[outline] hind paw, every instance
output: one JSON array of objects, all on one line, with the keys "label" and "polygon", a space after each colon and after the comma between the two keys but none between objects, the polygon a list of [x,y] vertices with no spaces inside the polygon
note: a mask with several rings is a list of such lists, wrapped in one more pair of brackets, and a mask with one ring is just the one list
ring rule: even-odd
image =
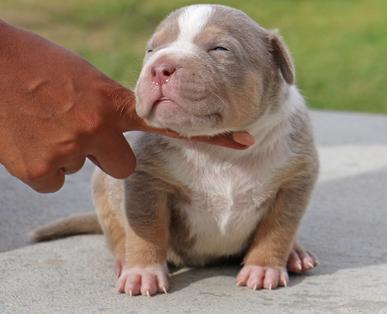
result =
[{"label": "hind paw", "polygon": [[306,250],[301,246],[297,244],[295,244],[289,256],[287,264],[287,269],[289,272],[298,273],[304,273],[314,268],[319,265],[319,263],[317,259],[313,254]]}]

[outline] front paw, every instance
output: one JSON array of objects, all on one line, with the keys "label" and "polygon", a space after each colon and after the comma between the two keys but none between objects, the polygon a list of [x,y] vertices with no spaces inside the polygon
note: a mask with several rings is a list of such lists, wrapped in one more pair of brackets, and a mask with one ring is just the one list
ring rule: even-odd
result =
[{"label": "front paw", "polygon": [[245,265],[238,274],[237,279],[237,286],[246,286],[254,290],[261,289],[274,289],[280,286],[287,286],[289,279],[288,274],[286,268],[282,267],[266,267],[254,265]]},{"label": "front paw", "polygon": [[150,296],[154,295],[158,293],[167,293],[169,288],[168,271],[166,264],[159,264],[143,267],[132,267],[124,266],[120,272],[118,280],[118,289],[117,287],[119,293],[125,293],[131,296],[142,295]]}]

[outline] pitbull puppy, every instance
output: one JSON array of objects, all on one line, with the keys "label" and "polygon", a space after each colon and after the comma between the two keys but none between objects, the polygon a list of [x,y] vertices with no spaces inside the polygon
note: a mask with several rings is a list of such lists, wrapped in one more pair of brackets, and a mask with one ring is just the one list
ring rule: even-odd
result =
[{"label": "pitbull puppy", "polygon": [[[127,137],[137,156],[137,170],[127,180],[116,180],[96,169],[93,181],[93,195],[100,225],[117,259],[118,291],[133,295],[151,295],[169,290],[167,262],[180,266],[201,266],[236,258],[242,260],[243,266],[237,277],[237,284],[254,289],[271,289],[288,284],[288,270],[301,273],[316,266],[317,260],[295,242],[296,232],[309,200],[318,170],[318,161],[308,114],[302,97],[294,84],[295,78],[294,65],[286,47],[278,35],[261,27],[241,11],[220,5],[192,5],[173,12],[159,25],[148,44],[143,67],[136,88],[137,112],[150,126],[171,129],[185,136],[205,135],[210,136],[227,132],[246,130],[255,137],[257,143],[242,151],[138,132]],[[50,234],[47,228],[35,232],[35,239],[42,240]],[[73,233],[75,229],[62,224],[61,235]],[[92,218],[90,231],[97,229]],[[82,224],[84,232],[87,228],[87,218]]]}]

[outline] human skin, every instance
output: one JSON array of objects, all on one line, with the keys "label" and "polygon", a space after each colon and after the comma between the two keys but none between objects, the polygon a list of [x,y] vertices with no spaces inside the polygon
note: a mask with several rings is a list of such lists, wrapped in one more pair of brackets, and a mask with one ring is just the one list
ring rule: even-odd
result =
[{"label": "human skin", "polygon": [[[179,137],[174,131],[151,128],[136,114],[134,96],[132,92],[106,76],[79,56],[35,34],[0,21],[0,162],[11,174],[39,192],[55,192],[64,185],[65,175],[73,173],[81,169],[87,157],[108,174],[117,178],[126,178],[134,171],[136,163],[134,154],[123,136],[123,132],[137,130],[160,133],[168,136]],[[212,138],[200,137],[192,139],[237,149],[243,149],[254,143],[254,139],[246,132],[237,132],[233,134],[221,135]]]}]

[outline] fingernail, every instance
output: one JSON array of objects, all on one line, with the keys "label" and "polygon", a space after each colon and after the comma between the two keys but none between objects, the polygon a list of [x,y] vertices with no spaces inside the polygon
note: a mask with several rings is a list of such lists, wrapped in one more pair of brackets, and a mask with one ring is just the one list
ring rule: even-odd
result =
[{"label": "fingernail", "polygon": [[256,142],[254,137],[248,133],[246,132],[235,132],[237,133],[233,133],[233,137],[234,141],[240,144],[250,146],[254,144]]}]

